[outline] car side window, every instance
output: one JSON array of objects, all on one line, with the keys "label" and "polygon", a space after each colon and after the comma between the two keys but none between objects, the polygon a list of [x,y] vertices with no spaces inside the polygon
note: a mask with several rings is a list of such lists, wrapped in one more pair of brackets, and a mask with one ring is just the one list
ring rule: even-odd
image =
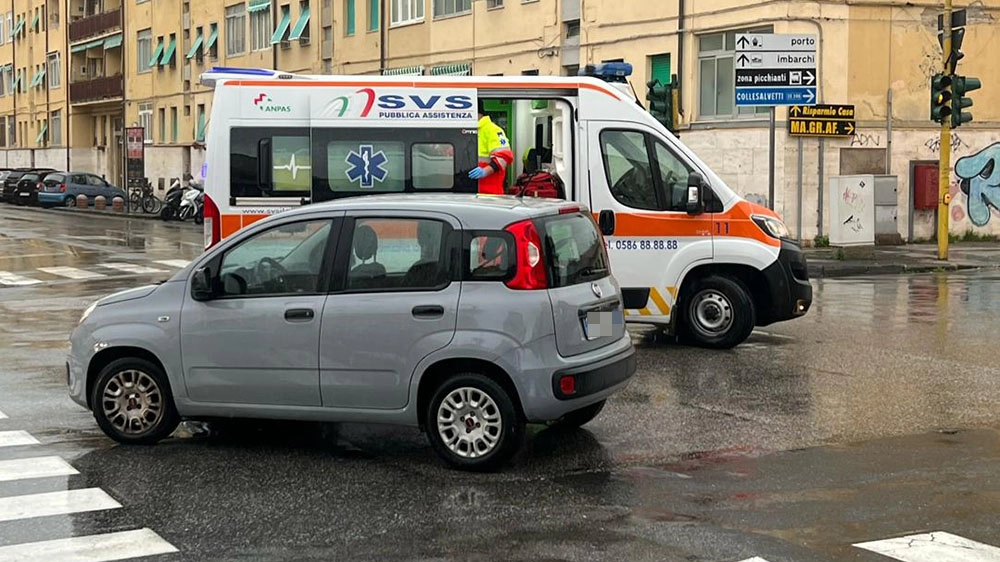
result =
[{"label": "car side window", "polygon": [[80,185],[85,185],[87,184],[87,180],[86,176],[78,174],[72,176],[72,183]]},{"label": "car side window", "polygon": [[600,136],[602,153],[607,181],[612,195],[619,203],[632,208],[647,210],[659,210],[660,206],[657,200],[652,167],[644,133],[636,131],[606,130]]},{"label": "car side window", "polygon": [[222,296],[263,296],[313,294],[320,290],[320,282],[331,226],[331,220],[314,220],[286,224],[266,230],[244,241],[224,254],[220,267],[219,288]]},{"label": "car side window", "polygon": [[105,187],[106,185],[105,181],[101,177],[91,175],[87,178],[90,185],[97,187]]},{"label": "car side window", "polygon": [[508,232],[499,231],[495,232],[484,232],[470,233],[466,238],[465,250],[466,258],[464,279],[471,281],[491,281],[506,280],[512,276],[515,263],[513,250],[514,246],[514,239]]},{"label": "car side window", "polygon": [[438,219],[402,218],[360,218],[355,221],[351,242],[350,260],[348,265],[346,289],[356,291],[406,290],[410,291],[437,290],[449,284],[451,278],[447,250],[451,227]]},{"label": "car side window", "polygon": [[659,141],[654,141],[654,150],[657,163],[657,171],[669,200],[664,202],[666,211],[686,211],[687,183],[691,170],[684,162],[677,158],[674,153]]}]

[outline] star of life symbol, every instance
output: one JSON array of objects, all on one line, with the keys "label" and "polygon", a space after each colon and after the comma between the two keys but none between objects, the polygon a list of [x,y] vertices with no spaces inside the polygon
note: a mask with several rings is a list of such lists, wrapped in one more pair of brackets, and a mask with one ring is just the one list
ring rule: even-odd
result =
[{"label": "star of life symbol", "polygon": [[382,150],[375,152],[373,145],[360,145],[358,153],[352,150],[346,159],[346,163],[350,166],[346,172],[348,179],[352,182],[359,182],[361,188],[372,188],[375,181],[383,182],[388,175],[388,171],[384,166],[389,161]]}]

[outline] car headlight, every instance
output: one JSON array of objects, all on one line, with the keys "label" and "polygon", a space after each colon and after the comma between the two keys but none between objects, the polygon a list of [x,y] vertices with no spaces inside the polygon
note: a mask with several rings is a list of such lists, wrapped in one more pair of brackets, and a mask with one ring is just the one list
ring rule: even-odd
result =
[{"label": "car headlight", "polygon": [[84,310],[79,321],[79,324],[86,320],[89,315],[94,311],[97,305],[97,300]]},{"label": "car headlight", "polygon": [[790,238],[790,234],[784,223],[779,219],[773,217],[761,215],[752,215],[752,220],[767,234],[775,238],[782,239],[786,239]]}]

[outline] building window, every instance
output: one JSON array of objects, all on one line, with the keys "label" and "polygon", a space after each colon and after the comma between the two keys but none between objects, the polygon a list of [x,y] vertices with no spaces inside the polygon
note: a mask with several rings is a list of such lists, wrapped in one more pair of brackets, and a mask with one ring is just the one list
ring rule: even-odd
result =
[{"label": "building window", "polygon": [[61,146],[62,142],[62,122],[61,124],[62,119],[61,110],[54,110],[51,114],[50,136],[52,146]]},{"label": "building window", "polygon": [[494,9],[503,8],[503,0],[487,0],[486,3],[487,9]]},{"label": "building window", "polygon": [[579,37],[580,33],[580,24],[579,20],[573,20],[565,23],[565,34],[566,38],[570,38]]},{"label": "building window", "polygon": [[153,139],[153,108],[152,103],[143,103],[139,105],[138,117],[139,125],[144,128],[144,142],[151,143]]},{"label": "building window", "polygon": [[59,18],[60,14],[59,9],[60,0],[50,0],[48,5],[51,6],[48,8],[49,16],[49,27],[52,29],[58,29],[59,23]]},{"label": "building window", "polygon": [[61,56],[59,52],[55,52],[47,54],[47,75],[49,87],[51,89],[59,88],[61,84]]},{"label": "building window", "polygon": [[207,50],[211,60],[218,60],[218,28],[217,23],[212,23],[210,26],[210,34],[207,43]]},{"label": "building window", "polygon": [[309,0],[300,0],[299,5],[299,19],[293,28],[289,36],[289,40],[299,39],[301,45],[308,44],[311,38],[311,34],[309,22],[310,18],[310,13]]},{"label": "building window", "polygon": [[151,70],[150,63],[152,55],[152,43],[153,39],[151,29],[145,29],[138,32],[137,37],[137,73],[149,72]]},{"label": "building window", "polygon": [[158,140],[160,144],[164,144],[166,141],[166,108],[158,108],[158,119],[157,126]]},{"label": "building window", "polygon": [[702,35],[698,36],[699,56],[699,98],[698,115],[702,118],[730,118],[743,115],[766,114],[770,110],[766,107],[748,107],[736,108],[734,82],[735,82],[734,59],[737,33],[772,33],[772,26],[767,27]]},{"label": "building window", "polygon": [[0,18],[0,45],[6,43],[6,29],[8,29],[4,26],[4,22],[3,18]]},{"label": "building window", "polygon": [[7,118],[7,127],[9,132],[8,137],[9,146],[17,146],[17,125],[15,120],[12,116]]},{"label": "building window", "polygon": [[424,0],[391,0],[390,21],[391,26],[422,22],[424,19]]},{"label": "building window", "polygon": [[250,18],[251,51],[258,51],[267,49],[271,47],[271,38],[272,32],[271,27],[272,23],[271,18],[271,8],[269,2],[264,8],[251,13]]},{"label": "building window", "polygon": [[206,130],[206,111],[205,104],[198,104],[197,109],[197,122],[195,134],[195,140],[199,142],[204,142]]},{"label": "building window", "polygon": [[472,0],[433,0],[433,14],[435,18],[444,17],[463,14],[471,12],[471,8]]},{"label": "building window", "polygon": [[375,31],[379,29],[379,21],[380,17],[379,10],[379,5],[382,0],[369,0],[368,15],[369,13],[368,31]]},{"label": "building window", "polygon": [[171,131],[171,142],[174,143],[178,142],[179,133],[178,124],[179,126],[178,118],[178,114],[177,107],[170,107]]},{"label": "building window", "polygon": [[355,18],[356,14],[355,5],[355,0],[346,0],[345,5],[345,35],[350,36],[354,35],[355,31]]},{"label": "building window", "polygon": [[246,53],[246,5],[242,3],[235,5],[226,7],[226,50],[227,56],[237,56]]}]

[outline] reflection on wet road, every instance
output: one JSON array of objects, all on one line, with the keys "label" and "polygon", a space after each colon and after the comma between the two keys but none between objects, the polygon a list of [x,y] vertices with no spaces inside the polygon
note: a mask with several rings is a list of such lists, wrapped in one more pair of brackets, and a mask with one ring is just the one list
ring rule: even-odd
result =
[{"label": "reflection on wet road", "polygon": [[[887,559],[876,552],[895,552],[891,537],[945,531],[984,547],[1000,545],[995,515],[1000,509],[1000,413],[1000,349],[997,345],[1000,274],[979,272],[815,281],[815,304],[806,318],[762,328],[746,344],[725,353],[683,347],[637,327],[639,374],[586,429],[566,433],[541,427],[529,428],[528,444],[509,469],[491,476],[460,473],[442,468],[419,431],[392,427],[239,422],[211,424],[207,435],[183,432],[156,447],[121,447],[103,437],[89,413],[69,402],[65,389],[66,338],[84,308],[101,294],[170,276],[200,252],[200,230],[133,221],[96,221],[55,213],[16,211],[0,206],[0,271],[39,283],[0,283],[0,474],[30,470],[11,461],[36,457],[31,470],[53,469],[54,475],[0,481],[0,559],[16,545],[111,534],[101,548],[126,540],[139,556],[179,549],[149,560],[668,560],[737,562],[755,557],[772,562]],[[6,497],[84,490],[100,509],[74,509],[82,496],[73,495],[51,514],[18,518]],[[962,560],[987,561],[990,551],[976,546]],[[917,547],[896,559],[931,562]],[[99,273],[101,277],[68,277],[70,270]],[[43,495],[32,509],[50,509]],[[930,537],[946,544],[950,534]],[[876,541],[872,549],[851,546]]]}]

